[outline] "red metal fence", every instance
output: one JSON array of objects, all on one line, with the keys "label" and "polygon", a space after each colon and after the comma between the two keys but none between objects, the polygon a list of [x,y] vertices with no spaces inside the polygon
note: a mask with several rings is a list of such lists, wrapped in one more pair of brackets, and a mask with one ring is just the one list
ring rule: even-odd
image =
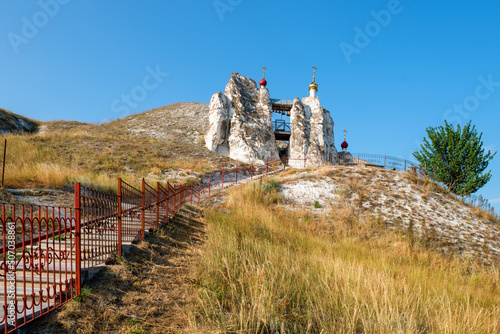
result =
[{"label": "red metal fence", "polygon": [[282,161],[268,161],[265,165],[231,168],[213,174],[197,184],[162,185],[158,182],[155,188],[143,181],[140,190],[119,179],[117,194],[106,192],[75,184],[75,208],[67,208],[20,206],[2,204],[0,220],[3,238],[0,242],[0,275],[4,283],[4,288],[0,293],[0,308],[2,310],[0,330],[9,334],[24,325],[60,306],[80,294],[82,281],[87,275],[89,269],[97,267],[122,254],[124,244],[143,239],[146,231],[168,223],[168,217],[172,217],[187,203],[197,205],[212,193],[228,185],[235,184],[244,179],[266,174],[282,168]]},{"label": "red metal fence", "polygon": [[[4,288],[0,293],[0,302],[2,311],[0,329],[5,333],[11,333],[23,325],[65,303],[80,294],[82,281],[87,270],[101,265],[121,254],[123,244],[144,237],[144,231],[148,228],[156,228],[160,222],[167,222],[167,213],[165,209],[160,215],[160,210],[168,200],[178,197],[177,211],[184,203],[185,195],[180,193],[166,195],[159,192],[143,181],[142,192],[118,179],[118,195],[85,187],[76,182],[75,187],[75,208],[66,208],[2,205],[0,221],[3,235],[0,246],[0,274],[4,283]],[[180,190],[186,192],[187,187],[181,185]],[[172,209],[170,216],[174,215],[176,211]]]},{"label": "red metal fence", "polygon": [[[142,180],[141,191],[119,179],[117,194],[106,192],[75,184],[75,208],[67,208],[20,206],[2,204],[0,221],[2,230],[2,239],[0,243],[0,275],[4,283],[4,288],[0,293],[1,318],[0,331],[10,333],[39,317],[62,305],[80,294],[82,281],[90,269],[97,267],[122,254],[124,244],[143,239],[147,230],[155,229],[161,224],[167,224],[169,217],[173,217],[185,203],[198,205],[215,191],[234,184],[284,169],[291,162],[295,162],[299,167],[306,166],[307,160],[285,158],[280,160],[268,161],[264,164],[237,166],[210,174],[197,184],[162,185],[158,183],[154,188]],[[358,155],[358,161],[364,160],[368,161],[368,157]]]},{"label": "red metal fence", "polygon": [[2,243],[0,253],[1,262],[0,274],[4,283],[4,288],[1,292],[0,302],[3,312],[1,319],[2,329],[7,333],[63,304],[77,295],[76,287],[78,260],[74,253],[77,248],[77,216],[75,210],[71,208],[57,208],[7,205],[2,204],[1,209]]}]

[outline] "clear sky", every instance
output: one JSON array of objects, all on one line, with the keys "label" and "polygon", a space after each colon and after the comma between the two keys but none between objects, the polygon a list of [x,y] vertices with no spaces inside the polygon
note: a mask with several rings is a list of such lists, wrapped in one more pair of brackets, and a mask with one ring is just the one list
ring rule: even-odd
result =
[{"label": "clear sky", "polygon": [[[209,102],[212,93],[223,90],[233,71],[260,80],[263,66],[268,68],[266,77],[272,97],[288,99],[307,96],[313,65],[317,66],[318,95],[323,106],[330,110],[335,123],[336,147],[343,139],[342,130],[347,129],[350,151],[383,154],[414,160],[410,154],[418,148],[428,126],[442,125],[445,119],[463,124],[471,120],[482,134],[485,146],[495,152],[500,146],[500,2],[492,0],[469,1],[461,0],[351,0],[347,1],[237,0],[105,0],[59,0],[17,1],[9,0],[0,2],[0,107],[37,120],[75,120],[94,123],[117,118],[178,102]],[[500,209],[500,154],[490,164],[494,177],[480,192]]]}]

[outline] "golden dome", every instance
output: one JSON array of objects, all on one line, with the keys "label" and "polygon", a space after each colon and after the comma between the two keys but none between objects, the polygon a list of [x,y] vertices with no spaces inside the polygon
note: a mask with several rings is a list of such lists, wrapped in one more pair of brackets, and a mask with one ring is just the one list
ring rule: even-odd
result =
[{"label": "golden dome", "polygon": [[309,86],[309,90],[313,90],[313,89],[317,91],[318,91],[318,86],[314,80]]}]

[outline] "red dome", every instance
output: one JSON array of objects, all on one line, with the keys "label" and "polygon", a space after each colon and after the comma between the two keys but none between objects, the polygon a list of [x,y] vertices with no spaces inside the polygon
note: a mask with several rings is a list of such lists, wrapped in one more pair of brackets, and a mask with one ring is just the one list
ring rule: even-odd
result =
[{"label": "red dome", "polygon": [[265,87],[267,86],[267,82],[264,77],[262,80],[261,78],[260,84],[259,82],[260,86]]},{"label": "red dome", "polygon": [[347,149],[348,148],[348,144],[345,140],[341,145],[342,150],[343,149]]}]

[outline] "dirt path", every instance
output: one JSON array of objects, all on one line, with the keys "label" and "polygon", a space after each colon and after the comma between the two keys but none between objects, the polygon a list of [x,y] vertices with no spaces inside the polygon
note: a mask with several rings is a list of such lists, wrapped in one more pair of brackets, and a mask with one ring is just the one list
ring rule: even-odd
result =
[{"label": "dirt path", "polygon": [[73,301],[27,328],[26,333],[185,333],[188,326],[188,315],[184,313],[185,305],[191,301],[193,283],[196,279],[196,263],[205,239],[205,224],[200,210],[185,206],[170,224],[155,234],[149,235],[145,241],[133,246],[123,258],[119,258],[116,263],[105,267],[83,291],[83,301]]}]

